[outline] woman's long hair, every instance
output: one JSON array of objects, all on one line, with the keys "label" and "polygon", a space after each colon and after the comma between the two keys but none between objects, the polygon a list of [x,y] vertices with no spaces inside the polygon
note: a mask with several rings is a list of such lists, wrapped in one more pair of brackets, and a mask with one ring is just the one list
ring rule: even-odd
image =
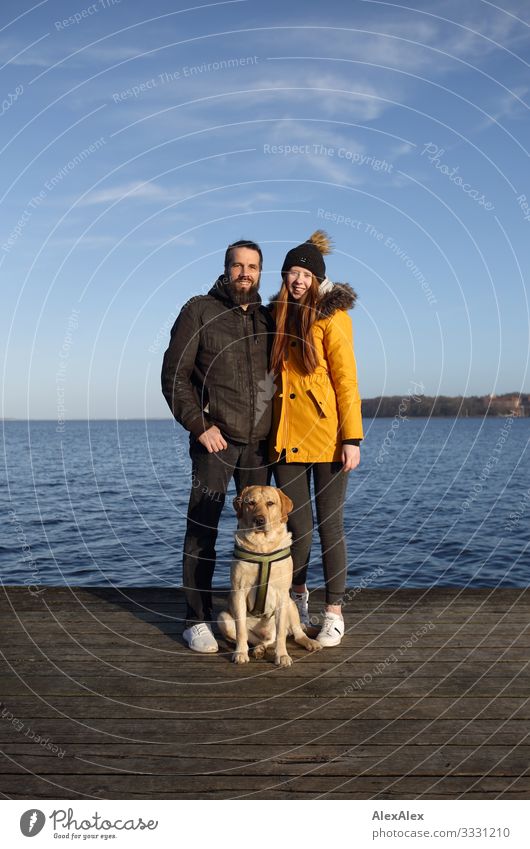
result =
[{"label": "woman's long hair", "polygon": [[311,286],[299,301],[295,301],[290,297],[286,283],[286,275],[282,275],[283,280],[281,289],[273,308],[273,313],[276,325],[276,331],[271,356],[271,369],[276,375],[280,372],[283,360],[292,339],[300,342],[303,367],[307,374],[313,373],[318,365],[318,358],[315,350],[312,329],[314,323],[318,316],[316,306],[318,302],[319,280],[312,274]]}]

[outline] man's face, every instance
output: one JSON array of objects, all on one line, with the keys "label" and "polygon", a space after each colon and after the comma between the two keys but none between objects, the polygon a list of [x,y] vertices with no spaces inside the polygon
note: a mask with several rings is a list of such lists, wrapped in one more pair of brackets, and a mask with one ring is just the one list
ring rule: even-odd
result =
[{"label": "man's face", "polygon": [[240,247],[232,249],[227,270],[230,291],[235,302],[241,304],[247,303],[252,300],[259,286],[260,274],[260,259],[257,251],[243,247]]}]

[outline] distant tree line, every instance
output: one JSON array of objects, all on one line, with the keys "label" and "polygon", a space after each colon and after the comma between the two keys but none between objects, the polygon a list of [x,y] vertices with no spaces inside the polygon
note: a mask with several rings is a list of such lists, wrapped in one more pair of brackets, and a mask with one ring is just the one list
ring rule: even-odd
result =
[{"label": "distant tree line", "polygon": [[509,393],[498,396],[475,396],[463,397],[414,395],[410,396],[383,396],[362,400],[362,413],[365,418],[386,417],[392,418],[398,414],[402,417],[462,417],[507,416],[528,417],[530,413],[530,394]]}]

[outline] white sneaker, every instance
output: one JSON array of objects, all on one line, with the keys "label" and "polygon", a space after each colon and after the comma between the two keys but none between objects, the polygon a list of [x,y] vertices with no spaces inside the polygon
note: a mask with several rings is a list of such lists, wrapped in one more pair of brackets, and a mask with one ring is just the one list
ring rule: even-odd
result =
[{"label": "white sneaker", "polygon": [[213,653],[218,651],[218,644],[213,634],[210,626],[205,623],[199,623],[183,631],[182,635],[189,648],[194,651],[201,653]]},{"label": "white sneaker", "polygon": [[316,639],[323,647],[331,647],[339,645],[344,634],[345,627],[343,618],[339,615],[331,612],[325,612],[321,629]]},{"label": "white sneaker", "polygon": [[290,594],[292,599],[293,599],[300,615],[300,620],[302,624],[308,626],[310,623],[308,608],[309,593],[307,590],[302,593],[297,593],[291,590]]}]

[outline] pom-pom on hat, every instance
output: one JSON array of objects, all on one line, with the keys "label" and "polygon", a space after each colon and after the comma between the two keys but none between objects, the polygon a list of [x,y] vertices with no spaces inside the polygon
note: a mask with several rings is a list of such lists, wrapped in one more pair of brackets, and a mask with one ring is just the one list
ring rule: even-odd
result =
[{"label": "pom-pom on hat", "polygon": [[307,241],[290,250],[286,256],[281,270],[282,274],[286,272],[294,266],[305,268],[312,272],[317,279],[321,282],[326,278],[326,268],[323,256],[330,253],[332,249],[332,243],[330,238],[323,230],[316,230]]}]

